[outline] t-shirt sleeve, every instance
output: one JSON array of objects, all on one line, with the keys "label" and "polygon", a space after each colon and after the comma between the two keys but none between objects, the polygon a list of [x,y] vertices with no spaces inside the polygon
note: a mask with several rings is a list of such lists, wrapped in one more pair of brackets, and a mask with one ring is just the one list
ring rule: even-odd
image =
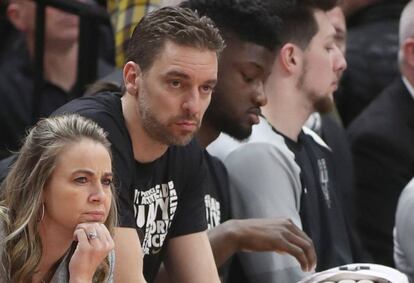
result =
[{"label": "t-shirt sleeve", "polygon": [[[265,143],[249,143],[232,152],[225,161],[230,180],[230,200],[233,218],[263,218],[286,217],[291,219],[297,226],[301,227],[301,222],[299,214],[300,192],[300,183],[299,172],[295,166],[294,159],[282,150],[272,145]],[[298,262],[293,256],[271,252],[250,252],[248,253],[241,253],[237,255],[244,272],[250,282],[297,282],[308,274],[303,273]]]},{"label": "t-shirt sleeve", "polygon": [[186,175],[187,179],[184,193],[179,201],[176,214],[173,221],[172,228],[169,234],[170,238],[203,231],[207,229],[206,213],[204,200],[206,181],[207,168],[201,148],[193,141],[191,144],[191,151],[187,153],[187,161],[188,166],[183,167],[182,173]]},{"label": "t-shirt sleeve", "polygon": [[[227,169],[224,164],[220,159],[213,156],[210,156],[214,169],[214,173],[218,179],[217,181],[219,184],[210,183],[206,185],[211,186],[217,186],[217,193],[219,194],[218,198],[220,199],[220,219],[221,223],[225,222],[231,218],[230,215],[231,215],[230,211],[229,188],[230,184]],[[210,188],[206,188],[207,191],[210,191]]]}]

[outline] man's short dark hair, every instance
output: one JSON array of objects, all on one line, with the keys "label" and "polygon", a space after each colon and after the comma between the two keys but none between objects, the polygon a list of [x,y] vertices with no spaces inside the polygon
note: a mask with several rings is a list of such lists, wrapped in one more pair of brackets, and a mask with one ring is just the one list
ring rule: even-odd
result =
[{"label": "man's short dark hair", "polygon": [[224,42],[219,31],[208,17],[199,17],[197,13],[190,10],[178,7],[165,7],[154,11],[144,16],[135,28],[129,42],[126,56],[128,61],[133,61],[139,65],[142,71],[146,71],[151,67],[154,60],[166,43],[169,40],[177,44],[202,49],[214,51],[218,54],[224,49]]},{"label": "man's short dark hair", "polygon": [[303,49],[306,49],[312,38],[318,31],[318,26],[314,14],[315,10],[328,11],[338,5],[338,0],[261,0],[266,2],[268,9],[280,17],[282,21],[279,34],[280,42],[278,49],[286,43],[291,42],[296,44]]},{"label": "man's short dark hair", "polygon": [[275,13],[269,14],[265,6],[262,1],[242,0],[188,0],[180,4],[183,7],[187,7],[198,12],[201,15],[210,17],[220,30],[225,38],[228,33],[232,33],[243,41],[247,41],[265,47],[270,50],[274,50],[278,42],[277,32],[280,22],[278,17]]}]

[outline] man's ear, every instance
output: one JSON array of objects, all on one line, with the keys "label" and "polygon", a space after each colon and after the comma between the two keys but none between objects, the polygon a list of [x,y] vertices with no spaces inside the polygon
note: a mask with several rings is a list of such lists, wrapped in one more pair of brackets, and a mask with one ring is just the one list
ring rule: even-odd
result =
[{"label": "man's ear", "polygon": [[139,66],[139,65],[132,61],[128,61],[125,65],[123,69],[123,74],[124,82],[126,89],[129,94],[134,96],[137,95],[142,74],[141,70]]},{"label": "man's ear", "polygon": [[15,3],[13,2],[8,5],[7,10],[7,16],[9,20],[14,26],[16,29],[22,32],[26,32],[29,28],[27,25],[27,21],[26,16],[23,10],[22,3]]},{"label": "man's ear", "polygon": [[297,72],[297,70],[300,70],[302,62],[303,53],[301,49],[297,46],[291,43],[286,43],[288,44],[283,45],[279,53],[279,60],[281,65],[284,70],[290,74],[293,74]]},{"label": "man's ear", "polygon": [[414,38],[410,37],[411,38],[406,39],[403,45],[404,59],[404,60],[408,66],[409,65],[411,69],[414,69]]}]

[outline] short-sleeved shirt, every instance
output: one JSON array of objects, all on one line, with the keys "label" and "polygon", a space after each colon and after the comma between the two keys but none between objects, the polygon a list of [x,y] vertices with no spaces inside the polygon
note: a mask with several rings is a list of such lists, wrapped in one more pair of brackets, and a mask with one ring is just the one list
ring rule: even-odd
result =
[{"label": "short-sleeved shirt", "polygon": [[93,120],[99,124],[108,134],[113,156],[113,167],[116,178],[115,183],[117,190],[119,217],[121,227],[131,227],[136,229],[140,237],[144,255],[144,276],[148,282],[152,282],[156,275],[163,257],[168,239],[179,236],[204,231],[207,227],[206,222],[203,185],[206,175],[206,169],[203,157],[203,151],[194,139],[187,146],[170,146],[164,154],[153,162],[142,163],[134,159],[132,145],[122,112],[121,95],[117,93],[104,92],[94,96],[81,98],[70,102],[56,111],[55,114],[70,113],[77,113]]},{"label": "short-sleeved shirt", "polygon": [[226,221],[230,218],[229,189],[229,183],[227,171],[224,165],[218,158],[211,155],[205,150],[204,154],[207,166],[208,172],[205,184],[205,194],[204,198],[206,209],[206,215],[207,219],[208,229],[211,229]]},{"label": "short-sleeved shirt", "polygon": [[[299,227],[303,229],[313,240],[318,260],[317,270],[323,270],[332,267],[352,262],[352,254],[349,243],[347,228],[345,224],[341,204],[336,195],[335,182],[331,171],[332,167],[329,149],[317,135],[309,130],[304,129],[300,134],[298,142],[292,141],[275,130],[262,116],[259,124],[254,126],[252,135],[247,143],[240,146],[229,154],[224,161],[229,173],[231,213],[235,218],[257,218],[288,217]],[[236,274],[246,277],[233,282],[296,282],[307,276],[301,269],[297,260],[293,256],[271,252],[250,252],[237,254],[238,265],[231,270],[230,275]]]},{"label": "short-sleeved shirt", "polygon": [[332,155],[330,151],[323,141],[313,132],[304,128],[306,132],[301,131],[298,138],[298,142],[295,142],[275,130],[279,134],[283,136],[287,147],[295,154],[295,160],[301,169],[300,174],[302,189],[300,211],[300,216],[304,230],[312,239],[314,243],[318,258],[317,272],[323,270],[340,265],[352,262],[352,256],[348,228],[346,224],[341,201],[337,198],[341,195],[339,194],[337,181],[334,177],[333,170]]}]

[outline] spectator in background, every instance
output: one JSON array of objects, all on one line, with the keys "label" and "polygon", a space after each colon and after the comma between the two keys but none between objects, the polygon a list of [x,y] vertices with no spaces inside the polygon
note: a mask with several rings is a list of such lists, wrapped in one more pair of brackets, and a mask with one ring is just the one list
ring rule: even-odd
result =
[{"label": "spectator in background", "polygon": [[4,60],[5,54],[6,53],[7,54],[18,36],[18,32],[16,30],[7,18],[6,13],[8,3],[5,3],[8,1],[1,1],[0,4],[0,37],[2,41],[0,45],[0,66]]},{"label": "spectator in background", "polygon": [[160,7],[177,5],[183,0],[138,0],[134,1],[128,0],[106,0],[107,9],[110,15],[113,28],[115,32],[115,52],[116,68],[122,69],[124,63],[129,40],[135,26],[144,15]]},{"label": "spectator in background", "polygon": [[107,0],[107,8],[111,18],[111,20],[115,35],[115,59],[117,68],[123,68],[125,60],[129,40],[134,28],[143,16],[159,7],[162,0],[139,0],[135,1],[127,0]]},{"label": "spectator in background", "polygon": [[414,40],[414,2],[412,1],[405,7],[401,17],[399,34],[400,38],[399,63],[401,75],[374,100],[349,127],[348,132],[352,147],[355,169],[356,186],[355,190],[357,226],[363,245],[373,257],[374,262],[394,267],[393,256],[393,249],[392,230],[394,226],[394,222],[397,203],[401,191],[414,175]]},{"label": "spectator in background", "polygon": [[112,189],[112,173],[110,145],[103,130],[95,123],[75,115],[44,119],[37,123],[27,136],[14,165],[1,187],[0,206],[0,282],[113,282],[114,259],[112,234],[116,219],[116,210]]},{"label": "spectator in background", "polygon": [[[49,116],[53,111],[67,102],[72,98],[79,95],[72,92],[77,77],[78,53],[79,17],[50,7],[46,8],[45,38],[44,53],[44,85],[38,102],[39,108],[35,110],[33,93],[34,89],[34,72],[33,68],[35,37],[35,14],[36,6],[35,1],[8,0],[7,13],[8,18],[15,28],[23,35],[14,44],[9,53],[3,55],[5,59],[0,66],[0,127],[1,131],[0,138],[0,159],[10,155],[10,151],[16,151],[19,147],[21,138],[24,136],[25,130],[36,122],[38,118]],[[102,76],[110,72],[113,68],[102,61],[98,68],[98,75]]]},{"label": "spectator in background", "polygon": [[339,88],[335,95],[338,111],[346,128],[358,115],[377,95],[382,90],[388,85],[398,76],[398,66],[396,62],[398,51],[398,27],[399,17],[404,5],[409,0],[344,0],[343,3],[347,20],[348,27],[347,46],[347,56],[346,56],[348,67],[345,72]]}]

